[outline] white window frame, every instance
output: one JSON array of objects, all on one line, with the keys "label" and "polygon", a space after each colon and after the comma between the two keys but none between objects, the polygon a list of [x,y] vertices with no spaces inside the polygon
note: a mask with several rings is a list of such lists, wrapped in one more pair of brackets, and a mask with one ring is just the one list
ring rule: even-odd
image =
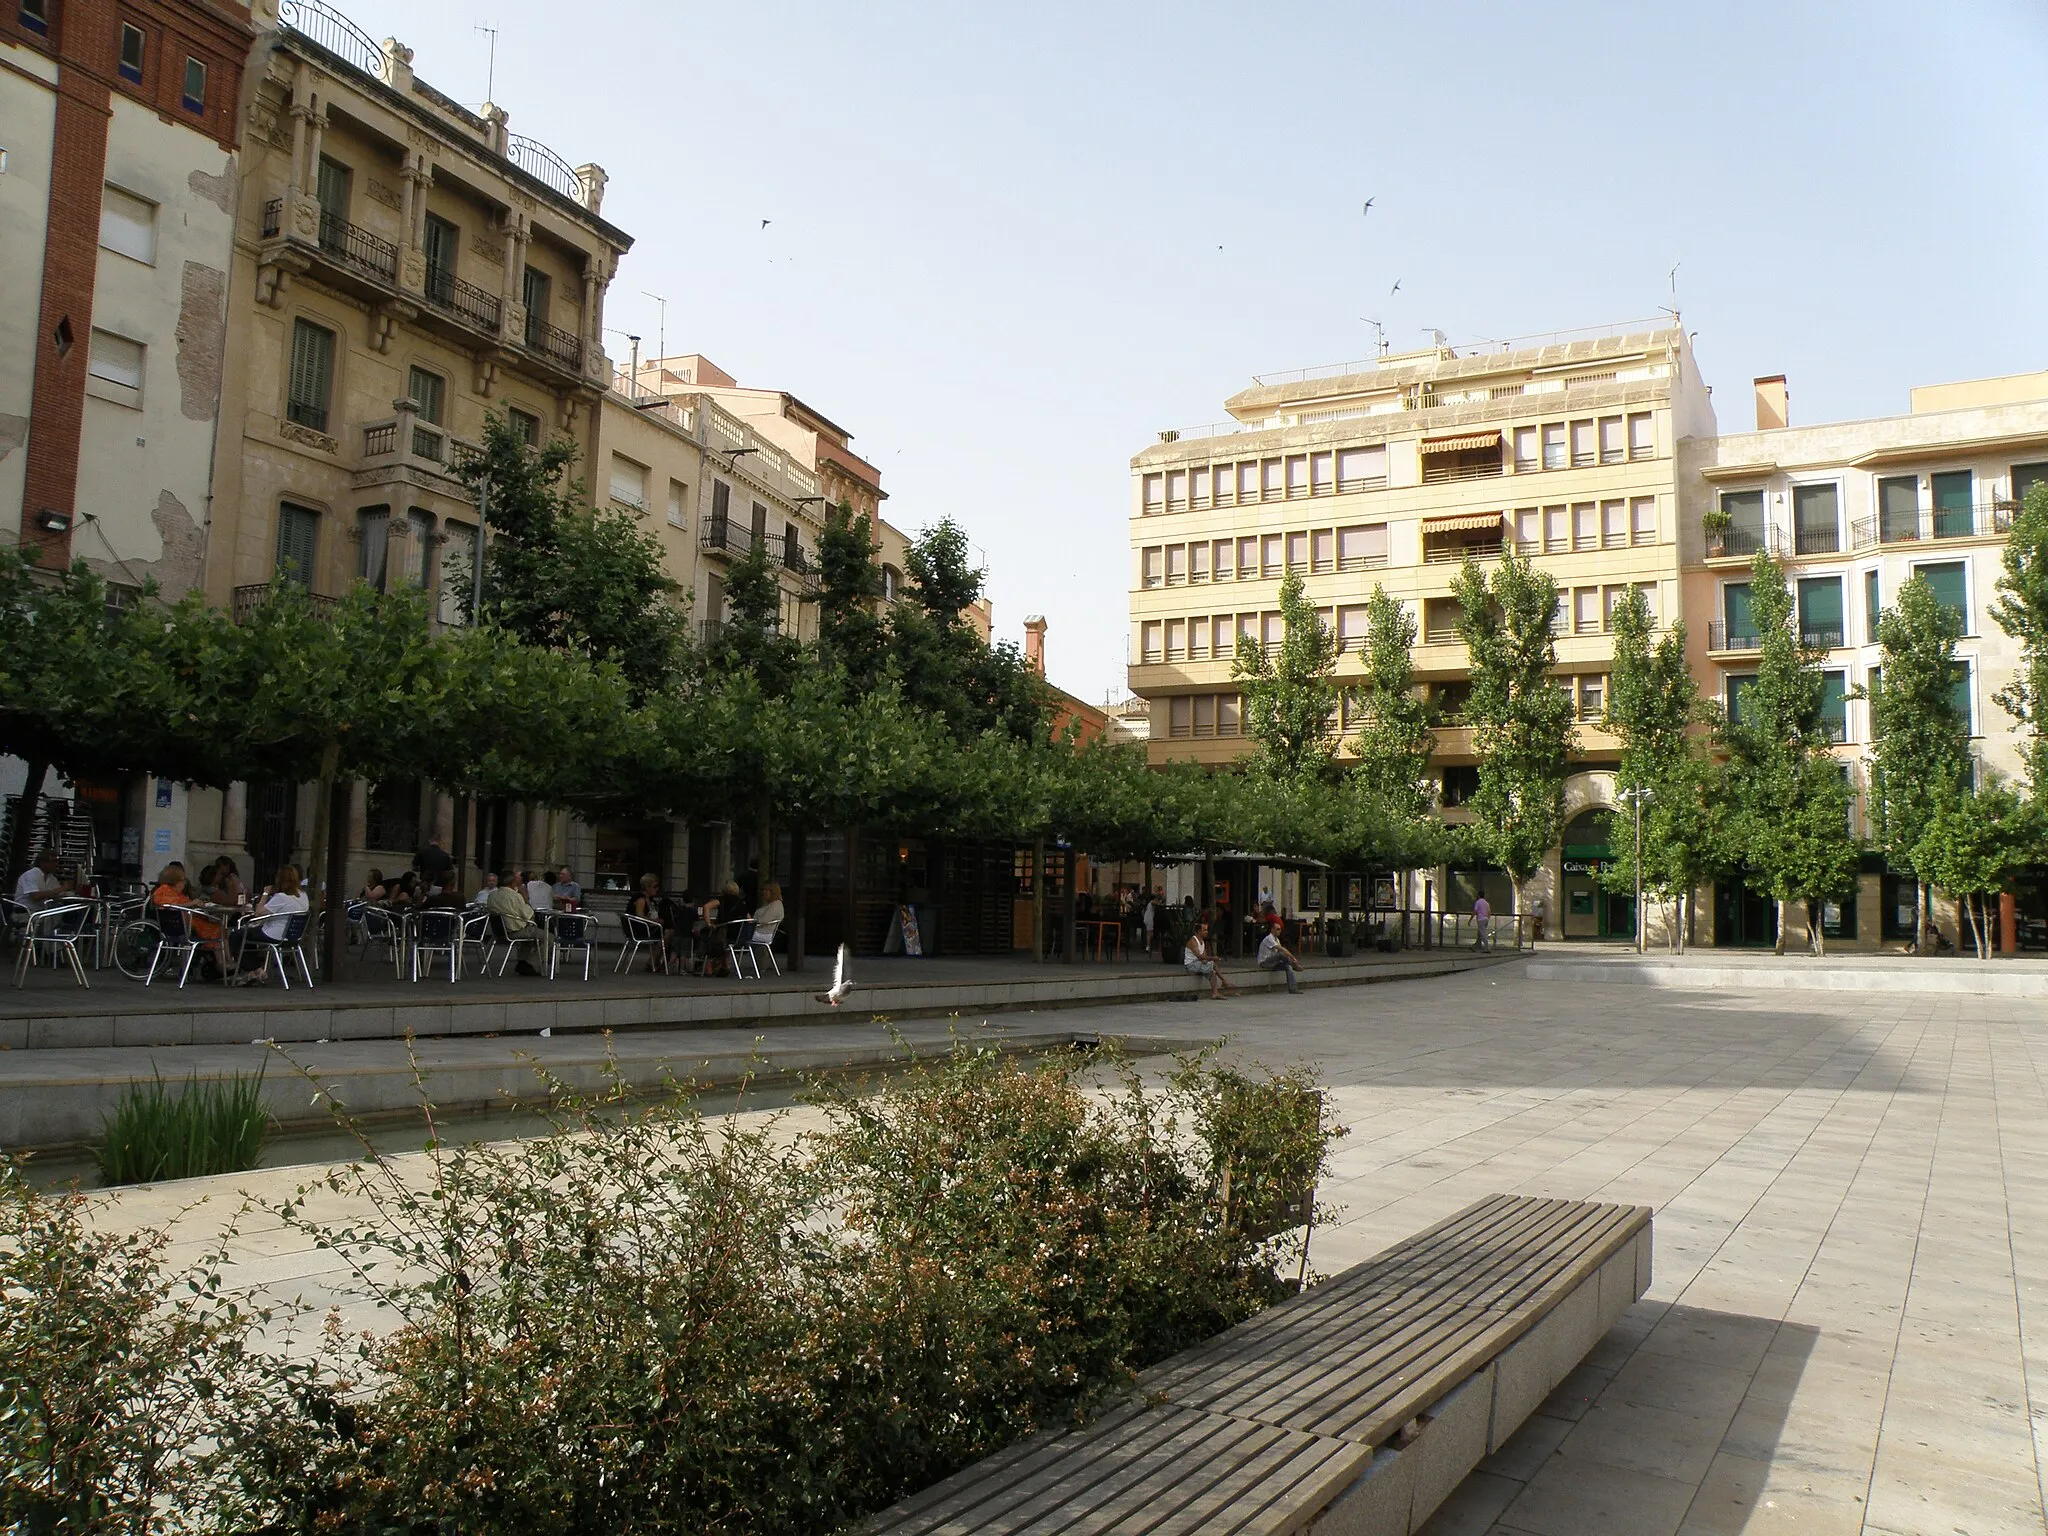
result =
[{"label": "white window frame", "polygon": [[[102,209],[98,239],[98,247],[146,266],[154,266],[156,259],[158,204],[110,182],[103,184]],[[110,228],[110,215],[116,219],[128,217],[131,228],[139,228],[140,239],[123,240],[120,226]]]},{"label": "white window frame", "polygon": [[[100,327],[93,327],[89,337],[87,371],[87,393],[108,402],[138,409],[142,407],[148,348],[146,343]],[[117,365],[114,355],[122,348],[134,348],[133,369]]]}]

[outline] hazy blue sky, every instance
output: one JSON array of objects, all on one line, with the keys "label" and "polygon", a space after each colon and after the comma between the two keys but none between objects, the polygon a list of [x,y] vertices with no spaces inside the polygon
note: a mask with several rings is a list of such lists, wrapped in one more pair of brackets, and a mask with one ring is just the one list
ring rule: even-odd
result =
[{"label": "hazy blue sky", "polygon": [[1902,412],[1911,384],[2047,367],[2048,0],[1493,4],[963,4],[476,0],[337,0],[366,32],[414,46],[418,74],[466,103],[485,97],[486,22],[499,27],[495,95],[518,130],[611,173],[605,212],[638,241],[612,289],[607,323],[656,338],[656,293],[666,295],[669,351],[702,351],[747,384],[790,389],[848,428],[884,475],[890,519],[912,529],[951,513],[987,554],[999,637],[1045,612],[1053,680],[1088,698],[1122,686],[1126,661],[1128,459],[1163,427],[1211,422],[1252,373],[1369,355],[1371,315],[1404,347],[1438,326],[1455,338],[1516,335],[1646,316],[1667,301],[1670,269],[1724,428],[1750,425],[1749,378],[1788,373],[1795,422]]}]

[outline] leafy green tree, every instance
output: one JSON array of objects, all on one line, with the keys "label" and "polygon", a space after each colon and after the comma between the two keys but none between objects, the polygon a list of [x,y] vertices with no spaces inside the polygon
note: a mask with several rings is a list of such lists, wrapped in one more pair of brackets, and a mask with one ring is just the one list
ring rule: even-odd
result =
[{"label": "leafy green tree", "polygon": [[1458,630],[1468,648],[1470,689],[1464,717],[1473,725],[1480,780],[1473,801],[1479,847],[1521,887],[1561,837],[1565,780],[1575,741],[1572,700],[1549,676],[1557,660],[1552,628],[1560,600],[1554,579],[1511,550],[1489,578],[1469,559],[1452,585],[1460,606]]},{"label": "leafy green tree", "polygon": [[827,510],[818,545],[820,576],[818,650],[827,663],[841,667],[855,691],[864,694],[879,684],[886,662],[887,630],[877,607],[883,595],[883,581],[870,522],[844,501]]},{"label": "leafy green tree", "polygon": [[687,621],[679,601],[680,587],[665,573],[662,546],[629,512],[588,507],[581,485],[571,477],[577,447],[564,436],[534,448],[503,414],[490,413],[479,449],[457,464],[458,476],[488,496],[484,615],[527,644],[578,649],[617,664],[639,697],[659,689],[668,682],[683,651]]},{"label": "leafy green tree", "polygon": [[1980,961],[1990,957],[1990,933],[1984,897],[2006,887],[2019,872],[2038,861],[2041,854],[2042,830],[2036,805],[1994,779],[1974,793],[1959,793],[1939,800],[1932,809],[1913,852],[1916,869],[1928,880],[1955,895],[1969,925]]},{"label": "leafy green tree", "polygon": [[2048,795],[2048,485],[2036,485],[2029,493],[2014,520],[2003,554],[2003,570],[1990,612],[2003,631],[2020,645],[2021,664],[2013,680],[1995,695],[1996,702],[2027,730],[2024,752],[2030,786],[2037,800]]},{"label": "leafy green tree", "polygon": [[[1641,864],[1643,888],[1667,906],[1667,944],[1682,950],[1690,893],[1720,871],[1725,835],[1718,823],[1717,766],[1706,758],[1700,692],[1685,657],[1686,631],[1680,622],[1655,639],[1655,622],[1643,593],[1631,588],[1610,613],[1614,647],[1605,723],[1623,743],[1615,781],[1624,792],[1643,792]],[[1635,807],[1618,811],[1612,822],[1616,858],[1602,878],[1611,890],[1633,889],[1638,858]]]},{"label": "leafy green tree", "polygon": [[750,673],[768,698],[778,698],[789,691],[800,664],[801,646],[782,630],[783,597],[776,565],[765,544],[757,543],[732,561],[727,573],[726,612],[705,648],[707,663],[720,671]]},{"label": "leafy green tree", "polygon": [[1357,761],[1351,776],[1360,789],[1395,815],[1422,818],[1433,809],[1433,795],[1428,783],[1428,768],[1435,744],[1428,701],[1416,690],[1412,654],[1417,635],[1416,617],[1377,583],[1367,606],[1364,663],[1366,719],[1351,744]]},{"label": "leafy green tree", "polygon": [[1903,584],[1893,605],[1879,620],[1881,663],[1878,679],[1868,691],[1873,724],[1872,781],[1881,841],[1895,867],[1913,873],[1918,886],[1916,931],[1924,938],[1928,922],[1928,877],[1918,863],[1917,851],[1935,810],[1966,792],[1973,776],[1967,717],[1954,698],[1957,675],[1955,646],[1962,629],[1961,618],[1939,600],[1925,579],[1916,575]]},{"label": "leafy green tree", "polygon": [[1013,644],[989,646],[965,617],[982,596],[984,574],[972,566],[966,533],[949,519],[943,519],[915,540],[906,558],[906,594],[888,615],[889,665],[908,702],[942,717],[963,742],[994,728],[1024,741],[1044,736],[1051,714],[1050,691]]},{"label": "leafy green tree", "polygon": [[[1751,565],[1751,608],[1760,639],[1757,677],[1741,692],[1737,708],[1723,728],[1730,759],[1729,780],[1743,850],[1779,904],[1777,951],[1785,949],[1790,903],[1840,897],[1853,889],[1857,871],[1856,847],[1848,828],[1850,793],[1844,771],[1831,755],[1823,711],[1822,652],[1806,645],[1796,624],[1795,604],[1782,567],[1768,552],[1758,551]],[[1811,930],[1816,947],[1823,943],[1817,923]]]},{"label": "leafy green tree", "polygon": [[1281,582],[1278,599],[1284,632],[1277,657],[1269,657],[1257,638],[1240,635],[1231,673],[1243,693],[1243,730],[1255,743],[1253,766],[1283,779],[1323,780],[1329,778],[1336,756],[1337,691],[1333,678],[1338,649],[1335,636],[1306,597],[1302,574],[1290,569]]}]

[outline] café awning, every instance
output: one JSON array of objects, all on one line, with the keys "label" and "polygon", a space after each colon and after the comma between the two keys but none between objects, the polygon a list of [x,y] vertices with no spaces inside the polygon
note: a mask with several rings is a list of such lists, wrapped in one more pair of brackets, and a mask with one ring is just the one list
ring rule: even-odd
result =
[{"label": "caf\u00e9 awning", "polygon": [[1455,453],[1499,448],[1502,433],[1498,430],[1487,431],[1434,439],[1424,439],[1420,450],[1425,454]]}]

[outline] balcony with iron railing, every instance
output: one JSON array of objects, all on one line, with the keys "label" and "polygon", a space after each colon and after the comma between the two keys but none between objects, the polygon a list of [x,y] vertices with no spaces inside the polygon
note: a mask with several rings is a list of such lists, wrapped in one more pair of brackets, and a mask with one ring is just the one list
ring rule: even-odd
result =
[{"label": "balcony with iron railing", "polygon": [[455,276],[451,269],[439,266],[428,266],[424,294],[429,304],[484,331],[495,333],[500,329],[503,308],[501,297]]},{"label": "balcony with iron railing", "polygon": [[1705,536],[1707,557],[1713,559],[1748,559],[1760,552],[1783,555],[1789,552],[1789,541],[1783,528],[1775,524],[1739,524],[1723,529],[1707,531]]},{"label": "balcony with iron railing", "polygon": [[700,520],[698,544],[702,551],[720,555],[743,555],[751,551],[759,541],[754,533],[728,516],[709,515]]},{"label": "balcony with iron railing", "polygon": [[339,600],[334,597],[308,592],[297,583],[279,580],[268,582],[239,585],[232,589],[230,610],[233,621],[238,625],[246,623],[255,611],[269,601],[274,592],[292,591],[298,593],[314,616],[323,618],[331,616]]},{"label": "balcony with iron railing", "polygon": [[582,362],[582,342],[574,334],[541,320],[530,313],[526,319],[524,337],[526,346],[571,370],[580,370]]},{"label": "balcony with iron railing", "polygon": [[1886,545],[1918,543],[1977,537],[2001,537],[2009,533],[2020,504],[2012,500],[2000,498],[1967,505],[1894,511],[1858,520],[1851,525],[1851,547],[1858,550]]},{"label": "balcony with iron railing", "polygon": [[1753,653],[1761,649],[1762,636],[1752,628],[1738,628],[1732,632],[1725,618],[1708,622],[1708,649],[1710,653]]},{"label": "balcony with iron railing", "polygon": [[1840,621],[1802,624],[1800,633],[1802,645],[1812,649],[1831,650],[1841,648],[1845,642],[1845,628]]}]

